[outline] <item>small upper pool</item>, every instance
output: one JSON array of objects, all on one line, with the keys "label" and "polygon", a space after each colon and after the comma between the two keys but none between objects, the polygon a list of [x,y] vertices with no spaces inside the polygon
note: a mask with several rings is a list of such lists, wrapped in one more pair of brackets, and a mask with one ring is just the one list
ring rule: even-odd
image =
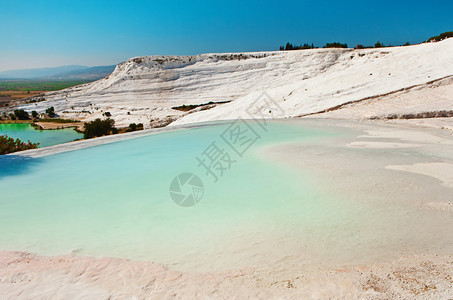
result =
[{"label": "small upper pool", "polygon": [[25,142],[29,141],[33,143],[40,143],[39,148],[65,143],[79,139],[83,138],[83,134],[76,132],[74,129],[70,128],[54,130],[36,130],[34,127],[27,123],[18,123],[16,124],[0,124],[0,135],[7,135],[13,138],[18,138],[22,141]]}]

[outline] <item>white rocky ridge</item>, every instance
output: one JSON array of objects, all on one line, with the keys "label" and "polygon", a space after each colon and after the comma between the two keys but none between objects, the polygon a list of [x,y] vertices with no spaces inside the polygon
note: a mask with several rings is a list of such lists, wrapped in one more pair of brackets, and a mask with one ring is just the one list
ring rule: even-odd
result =
[{"label": "white rocky ridge", "polygon": [[[94,82],[46,94],[45,101],[24,105],[20,108],[42,112],[52,105],[61,118],[92,120],[109,112],[119,128],[132,122],[143,123],[148,129],[152,120],[178,119],[173,124],[184,124],[241,117],[250,118],[250,115],[272,117],[294,117],[319,112],[346,103],[393,93],[414,87],[418,89],[433,82],[453,75],[453,39],[447,39],[441,42],[420,44],[412,46],[371,49],[325,49],[227,54],[205,54],[193,56],[154,56],[133,58],[118,65],[109,77]],[[233,101],[203,111],[200,107],[189,114],[172,108],[177,106],[210,103],[208,102]],[[453,109],[450,99],[444,97],[429,99],[429,93],[424,93],[422,103],[426,95],[426,103],[438,110]],[[270,108],[261,101],[257,101],[264,91],[271,97],[274,108]],[[405,112],[413,112],[410,105],[399,105],[405,108]],[[451,80],[441,85],[445,90],[445,84],[451,87]],[[378,111],[385,114],[385,108]],[[416,110],[420,112],[420,102]]]}]

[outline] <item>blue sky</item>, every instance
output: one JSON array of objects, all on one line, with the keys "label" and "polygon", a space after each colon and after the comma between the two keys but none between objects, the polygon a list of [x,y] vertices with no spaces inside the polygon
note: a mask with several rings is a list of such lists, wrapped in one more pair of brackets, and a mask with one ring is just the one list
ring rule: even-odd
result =
[{"label": "blue sky", "polygon": [[197,0],[191,1],[156,1],[134,0],[122,1],[74,0],[70,1],[60,0],[0,0],[0,70],[67,65],[71,64],[94,65],[116,64],[132,56],[166,54],[194,54],[210,52],[227,52],[275,50],[288,41],[299,44],[306,42],[321,46],[327,42],[345,42],[352,46],[359,44],[373,44],[378,40],[386,44],[418,43],[442,32],[453,30],[453,0],[369,1],[364,0],[332,1],[323,0],[297,1],[272,1],[268,0],[254,1],[225,1],[221,2]]}]

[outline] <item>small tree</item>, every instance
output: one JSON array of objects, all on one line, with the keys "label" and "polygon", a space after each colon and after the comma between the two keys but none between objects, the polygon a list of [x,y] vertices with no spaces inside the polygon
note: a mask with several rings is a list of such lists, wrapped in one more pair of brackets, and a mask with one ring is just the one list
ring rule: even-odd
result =
[{"label": "small tree", "polygon": [[16,110],[15,109],[14,114],[18,120],[26,120],[30,119],[28,112],[24,111],[26,110],[21,109],[20,110]]},{"label": "small tree", "polygon": [[376,42],[374,46],[375,48],[379,48],[384,47],[384,45],[378,41],[379,42]]},{"label": "small tree", "polygon": [[38,113],[36,111],[32,111],[32,113],[31,113],[33,118],[35,119],[38,118]]},{"label": "small tree", "polygon": [[98,118],[96,120],[86,123],[85,122],[83,134],[84,132],[84,138],[87,139],[95,137],[101,137],[99,136],[109,135],[116,129],[114,126],[114,120],[107,118],[109,119],[102,120]]},{"label": "small tree", "polygon": [[137,125],[135,123],[131,123],[130,125],[129,123],[129,127],[131,131],[136,131],[137,129]]},{"label": "small tree", "polygon": [[50,118],[54,118],[56,116],[55,112],[54,107],[49,107],[51,108],[46,109],[46,113]]}]

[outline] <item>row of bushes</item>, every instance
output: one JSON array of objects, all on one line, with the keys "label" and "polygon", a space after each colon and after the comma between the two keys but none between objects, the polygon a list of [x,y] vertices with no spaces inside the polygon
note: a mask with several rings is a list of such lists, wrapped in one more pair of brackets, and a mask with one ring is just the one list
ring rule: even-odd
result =
[{"label": "row of bushes", "polygon": [[[310,44],[305,44],[297,46],[298,45],[292,45],[292,44],[288,42],[285,46],[280,46],[280,50],[294,50],[307,49],[311,49],[318,48],[313,45],[314,44],[308,45]],[[431,37],[431,38],[427,40],[427,42],[440,41],[441,41],[447,38],[453,37],[453,31],[448,31],[450,32],[445,32],[437,36]],[[322,48],[347,48],[347,43],[344,44],[336,42],[334,43],[328,43]],[[390,47],[390,45],[386,46],[382,43],[379,41],[374,44],[374,48]],[[373,48],[373,46],[364,46],[359,44],[354,48],[357,49]],[[411,43],[407,42],[402,46],[409,46],[410,44]]]},{"label": "row of bushes", "polygon": [[[307,44],[299,45],[299,46],[291,44],[292,43],[288,43],[284,46],[280,46],[281,51],[293,50],[314,49],[319,47],[315,47],[312,43],[311,45]],[[327,44],[322,47],[325,48],[348,48],[348,45],[345,43],[334,42],[332,43],[325,43]],[[379,41],[374,44],[374,48],[378,48],[385,47],[384,44]],[[357,49],[373,48],[373,46],[368,46],[358,45],[354,48]],[[410,45],[408,41],[405,45]]]},{"label": "row of bushes", "polygon": [[326,43],[326,45],[322,48],[348,48],[347,44],[345,42],[344,44],[337,42],[333,42],[335,43]]},{"label": "row of bushes", "polygon": [[[392,47],[391,45],[385,45],[379,41],[375,43],[374,46],[370,46],[356,45],[355,49],[360,49],[375,48]],[[401,46],[407,46],[412,45],[408,42],[406,42],[406,43]]]},{"label": "row of bushes", "polygon": [[[285,46],[280,46],[280,50],[282,51],[284,50],[286,51],[291,50],[295,50],[314,49],[319,47],[315,47],[313,43],[310,45],[306,43],[302,45],[294,45],[288,42]],[[326,45],[322,47],[325,48],[346,48],[348,47],[347,44],[343,44],[338,42],[333,42],[335,43],[326,43]]]},{"label": "row of bushes", "polygon": [[[12,120],[30,120],[30,114],[26,111],[22,109],[17,109],[19,110],[14,110],[14,113],[10,113],[8,117]],[[56,115],[54,109],[54,107],[51,107],[46,110],[46,113],[49,118],[54,118]],[[31,113],[31,117],[34,119],[36,119],[40,116],[39,115],[36,111],[32,111]]]},{"label": "row of bushes", "polygon": [[453,31],[448,31],[450,32],[445,32],[440,34],[440,35],[432,37],[431,38],[426,41],[428,42],[436,41],[441,41],[447,38],[449,38],[453,37]]},{"label": "row of bushes", "polygon": [[131,132],[139,130],[143,130],[144,129],[144,125],[141,123],[137,124],[135,123],[131,123],[130,125],[129,123],[129,127],[126,130],[126,132]]},{"label": "row of bushes", "polygon": [[17,139],[12,138],[7,136],[8,135],[0,135],[0,155],[2,155],[30,149],[34,149],[38,148],[39,144],[40,143],[31,143],[29,140],[28,143],[24,142],[17,138]]},{"label": "row of bushes", "polygon": [[296,45],[294,45],[288,42],[285,46],[280,46],[280,50],[294,50],[309,49],[313,49],[315,48],[313,44],[309,45],[310,44],[302,44],[298,46]]}]

